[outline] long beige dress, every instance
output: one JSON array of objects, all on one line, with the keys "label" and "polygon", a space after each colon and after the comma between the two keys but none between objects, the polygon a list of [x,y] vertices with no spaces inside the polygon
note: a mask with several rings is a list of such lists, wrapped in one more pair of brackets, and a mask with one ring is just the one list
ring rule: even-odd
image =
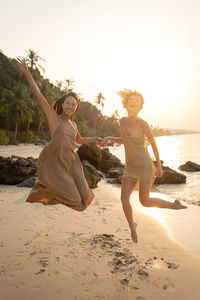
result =
[{"label": "long beige dress", "polygon": [[139,179],[139,180],[144,182],[149,181],[153,182],[154,170],[153,162],[147,150],[147,146],[145,145],[145,141],[144,136],[140,137],[133,137],[128,135],[126,128],[126,118],[121,118],[120,121],[121,134],[124,145],[125,151],[125,157],[126,161],[123,176],[126,177],[133,179]]},{"label": "long beige dress", "polygon": [[93,199],[94,195],[90,189],[84,175],[83,168],[76,150],[76,144],[77,128],[75,122],[70,122],[62,123],[60,120],[59,123],[50,142],[43,149],[40,154],[37,165],[37,173],[38,179],[31,191],[26,201],[29,202],[38,202],[49,205],[58,204],[63,204],[75,210],[80,211],[84,210],[90,203]]}]

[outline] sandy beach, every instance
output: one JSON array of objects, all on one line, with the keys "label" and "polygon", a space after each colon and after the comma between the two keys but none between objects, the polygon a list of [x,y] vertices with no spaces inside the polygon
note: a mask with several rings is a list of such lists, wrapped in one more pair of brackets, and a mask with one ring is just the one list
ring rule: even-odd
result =
[{"label": "sandy beach", "polygon": [[26,299],[35,300],[54,299],[81,300],[106,299],[110,300],[123,299],[152,300],[156,299],[195,300],[200,298],[199,284],[200,272],[200,257],[190,250],[172,240],[167,231],[152,217],[142,213],[139,208],[134,208],[134,215],[138,223],[138,229],[139,241],[137,245],[131,242],[127,224],[121,209],[119,197],[120,189],[101,182],[98,188],[93,190],[96,196],[93,202],[88,209],[81,213],[76,212],[61,205],[47,207],[41,204],[32,204],[24,202],[31,189],[12,186],[0,185],[0,226],[1,230],[0,245],[0,300]]}]

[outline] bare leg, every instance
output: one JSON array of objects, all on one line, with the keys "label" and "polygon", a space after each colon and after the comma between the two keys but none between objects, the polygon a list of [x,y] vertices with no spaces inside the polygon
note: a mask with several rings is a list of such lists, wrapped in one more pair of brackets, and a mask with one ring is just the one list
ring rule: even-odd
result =
[{"label": "bare leg", "polygon": [[140,182],[139,189],[139,198],[142,205],[148,207],[168,208],[171,209],[182,209],[187,208],[187,207],[181,204],[179,200],[175,200],[174,202],[170,202],[159,198],[150,198],[149,195],[151,186],[151,182]]},{"label": "bare leg", "polygon": [[130,196],[134,188],[137,183],[137,179],[132,180],[127,178],[123,178],[122,182],[121,191],[121,199],[123,210],[129,225],[131,232],[131,237],[134,243],[137,243],[137,237],[136,228],[137,224],[134,222],[132,214],[132,208],[130,202]]}]

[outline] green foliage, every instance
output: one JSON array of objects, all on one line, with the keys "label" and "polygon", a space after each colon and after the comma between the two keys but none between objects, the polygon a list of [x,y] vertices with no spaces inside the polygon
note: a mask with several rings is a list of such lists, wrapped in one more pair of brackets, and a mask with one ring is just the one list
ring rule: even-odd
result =
[{"label": "green foliage", "polygon": [[36,137],[32,131],[28,131],[26,132],[22,132],[18,134],[17,138],[20,142],[25,143],[34,143],[40,140],[39,139],[37,136]]},{"label": "green foliage", "polygon": [[81,135],[81,136],[85,137],[84,136],[86,137],[87,136],[97,136],[99,135],[98,131],[94,128],[88,126],[88,124],[86,120],[82,121],[78,124],[78,129]]},{"label": "green foliage", "polygon": [[0,130],[0,145],[7,145],[9,143],[9,139],[5,131],[4,130]]},{"label": "green foliage", "polygon": [[[29,142],[31,143],[36,141],[36,137],[33,132],[39,137],[41,132],[48,132],[48,122],[46,117],[35,98],[35,97],[24,75],[19,69],[14,59],[9,58],[0,51],[0,129],[4,129],[8,131],[14,132],[13,140],[16,140],[17,136],[21,142]],[[104,116],[102,113],[105,99],[102,93],[98,93],[95,101],[95,105],[82,99],[75,120],[77,124],[79,131],[82,136],[98,136],[102,137],[109,136],[120,136],[119,117],[116,110],[111,117]],[[34,50],[29,49],[27,53],[27,62],[30,68],[30,71],[38,86],[41,92],[47,100],[50,105],[67,91],[73,89],[74,85],[74,79],[66,79],[62,90],[62,83],[53,84],[40,73],[40,69],[44,71],[39,62],[43,60]],[[157,128],[152,128],[155,135],[160,135],[167,134],[161,128],[155,127]],[[18,134],[19,130],[24,133]]]}]

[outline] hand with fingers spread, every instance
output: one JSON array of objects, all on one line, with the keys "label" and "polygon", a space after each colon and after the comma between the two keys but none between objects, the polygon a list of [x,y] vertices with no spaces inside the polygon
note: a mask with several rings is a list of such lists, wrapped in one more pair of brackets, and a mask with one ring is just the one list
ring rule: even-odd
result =
[{"label": "hand with fingers spread", "polygon": [[29,72],[28,68],[26,64],[26,61],[23,57],[22,59],[18,58],[17,57],[16,63],[17,61],[17,64],[21,71],[22,71],[26,74],[28,72]]}]

